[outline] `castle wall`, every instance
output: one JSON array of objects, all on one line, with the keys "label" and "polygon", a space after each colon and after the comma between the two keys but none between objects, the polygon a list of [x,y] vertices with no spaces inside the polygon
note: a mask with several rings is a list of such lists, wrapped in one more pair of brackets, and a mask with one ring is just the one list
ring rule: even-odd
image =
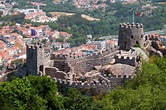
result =
[{"label": "castle wall", "polygon": [[60,71],[55,67],[45,67],[45,71],[46,75],[53,77],[52,78],[56,77],[58,79],[65,79],[66,77],[66,73],[62,71]]},{"label": "castle wall", "polygon": [[73,87],[85,92],[87,93],[85,94],[93,94],[106,93],[110,92],[110,90],[115,88],[116,86],[124,84],[124,82],[131,79],[131,76],[123,76],[119,75],[118,77],[111,75],[106,77],[108,78],[107,79],[110,81],[103,81],[105,80],[100,81],[96,81],[92,80],[91,82],[84,81],[86,82],[78,81],[76,81],[72,83],[68,80],[63,79],[59,79],[55,77],[53,79],[56,83],[62,85],[64,88]]},{"label": "castle wall", "polygon": [[44,62],[45,62],[49,61],[51,56],[50,57],[50,53],[48,53],[44,55]]},{"label": "castle wall", "polygon": [[[54,56],[55,66],[56,67],[65,69],[60,71],[62,71],[66,70],[65,67],[70,64],[71,65],[69,66],[73,68],[75,73],[84,73],[88,72],[94,68],[94,66],[101,65],[102,65],[102,66],[107,64],[111,62],[111,61],[118,52],[119,54],[119,51],[117,51],[119,47],[117,47],[119,46],[115,47],[107,51],[105,51],[101,54],[96,54],[85,56],[72,56],[60,55]],[[67,70],[71,69],[71,68],[67,68]]]},{"label": "castle wall", "polygon": [[128,65],[135,66],[136,58],[135,57],[131,57],[127,56],[116,55],[115,58],[115,63],[127,64]]},{"label": "castle wall", "polygon": [[52,60],[47,60],[44,65],[44,66],[49,67],[47,66],[53,67],[54,61]]},{"label": "castle wall", "polygon": [[152,34],[147,34],[143,37],[145,37],[145,41],[144,41],[142,49],[149,55],[157,55],[161,57],[163,57],[163,55],[166,55],[166,49],[162,47],[162,43],[160,39],[158,38],[160,37]]}]

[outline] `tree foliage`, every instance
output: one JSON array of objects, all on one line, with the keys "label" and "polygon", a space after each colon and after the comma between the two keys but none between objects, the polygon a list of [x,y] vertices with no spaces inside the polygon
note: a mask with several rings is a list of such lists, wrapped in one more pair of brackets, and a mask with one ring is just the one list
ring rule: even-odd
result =
[{"label": "tree foliage", "polygon": [[55,83],[50,79],[46,77],[29,76],[22,79],[16,79],[10,82],[6,82],[0,85],[0,96],[2,96],[0,100],[1,103],[0,104],[3,104],[0,107],[1,110],[4,110],[12,108],[15,109],[13,108],[24,110],[34,110],[39,109],[37,110],[51,109],[56,108],[54,109],[60,110],[62,107],[60,98],[57,94],[57,87]]}]

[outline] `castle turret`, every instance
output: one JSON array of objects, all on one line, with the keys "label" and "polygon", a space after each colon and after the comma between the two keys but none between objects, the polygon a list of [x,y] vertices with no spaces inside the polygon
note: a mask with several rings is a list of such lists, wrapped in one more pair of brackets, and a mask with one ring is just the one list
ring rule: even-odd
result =
[{"label": "castle turret", "polygon": [[26,57],[27,70],[28,74],[39,75],[43,75],[44,73],[44,63],[45,61],[44,48],[42,44],[38,43],[38,44],[31,45],[27,44],[26,46],[27,46],[26,50],[26,54],[27,58]]},{"label": "castle turret", "polygon": [[143,25],[138,23],[136,24],[131,24],[127,23],[129,24],[122,23],[124,24],[120,24],[119,29],[118,44],[120,47],[120,49],[124,50],[128,50],[132,47],[136,45],[140,45],[140,47],[143,41]]}]

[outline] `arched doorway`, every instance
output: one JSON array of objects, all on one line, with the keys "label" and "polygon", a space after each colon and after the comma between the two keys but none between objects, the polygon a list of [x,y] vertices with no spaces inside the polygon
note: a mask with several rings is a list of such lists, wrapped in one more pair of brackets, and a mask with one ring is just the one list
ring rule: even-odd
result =
[{"label": "arched doorway", "polygon": [[39,71],[43,73],[43,66],[42,64],[39,68]]}]

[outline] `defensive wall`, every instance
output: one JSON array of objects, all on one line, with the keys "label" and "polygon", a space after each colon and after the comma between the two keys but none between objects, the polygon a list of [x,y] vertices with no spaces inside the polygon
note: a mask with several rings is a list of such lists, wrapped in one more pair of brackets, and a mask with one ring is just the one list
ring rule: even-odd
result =
[{"label": "defensive wall", "polygon": [[94,68],[92,67],[99,65],[103,66],[110,63],[111,61],[117,53],[119,53],[118,49],[120,48],[117,45],[116,47],[109,49],[111,50],[104,51],[101,53],[89,55],[78,56],[72,55],[69,56],[65,55],[57,55],[52,57],[52,58],[54,61],[54,66],[63,71],[69,72],[71,68],[66,68],[69,70],[63,70],[61,69],[67,66],[69,66],[73,68],[75,73],[84,73],[88,72]]},{"label": "defensive wall", "polygon": [[150,34],[145,34],[144,36],[145,40],[143,44],[143,47],[142,47],[145,52],[149,55],[160,55],[158,56],[163,57],[163,55],[166,55],[166,48],[164,47],[163,46],[162,42],[160,41],[162,40],[160,40],[158,35]]},{"label": "defensive wall", "polygon": [[53,78],[54,77],[56,77],[58,79],[66,79],[67,78],[66,75],[68,74],[62,71],[60,71],[55,67],[45,67],[45,69],[46,75],[47,75]]},{"label": "defensive wall", "polygon": [[136,57],[129,56],[115,55],[114,59],[115,57],[115,63],[128,64],[126,65],[137,66],[135,65],[136,59]]},{"label": "defensive wall", "polygon": [[63,86],[63,88],[73,87],[78,89],[80,90],[84,90],[84,92],[92,94],[91,92],[95,92],[95,95],[97,92],[97,94],[102,92],[106,93],[110,91],[110,90],[115,88],[116,86],[124,84],[124,82],[131,79],[131,76],[125,76],[127,75],[122,76],[120,75],[118,76],[109,74],[111,75],[107,76],[108,81],[107,79],[107,81],[102,79],[101,81],[99,77],[99,81],[97,81],[93,80],[89,82],[87,81],[75,81],[71,83],[71,81],[69,80],[63,79],[59,79],[56,77],[52,78],[56,83],[62,86]]}]

